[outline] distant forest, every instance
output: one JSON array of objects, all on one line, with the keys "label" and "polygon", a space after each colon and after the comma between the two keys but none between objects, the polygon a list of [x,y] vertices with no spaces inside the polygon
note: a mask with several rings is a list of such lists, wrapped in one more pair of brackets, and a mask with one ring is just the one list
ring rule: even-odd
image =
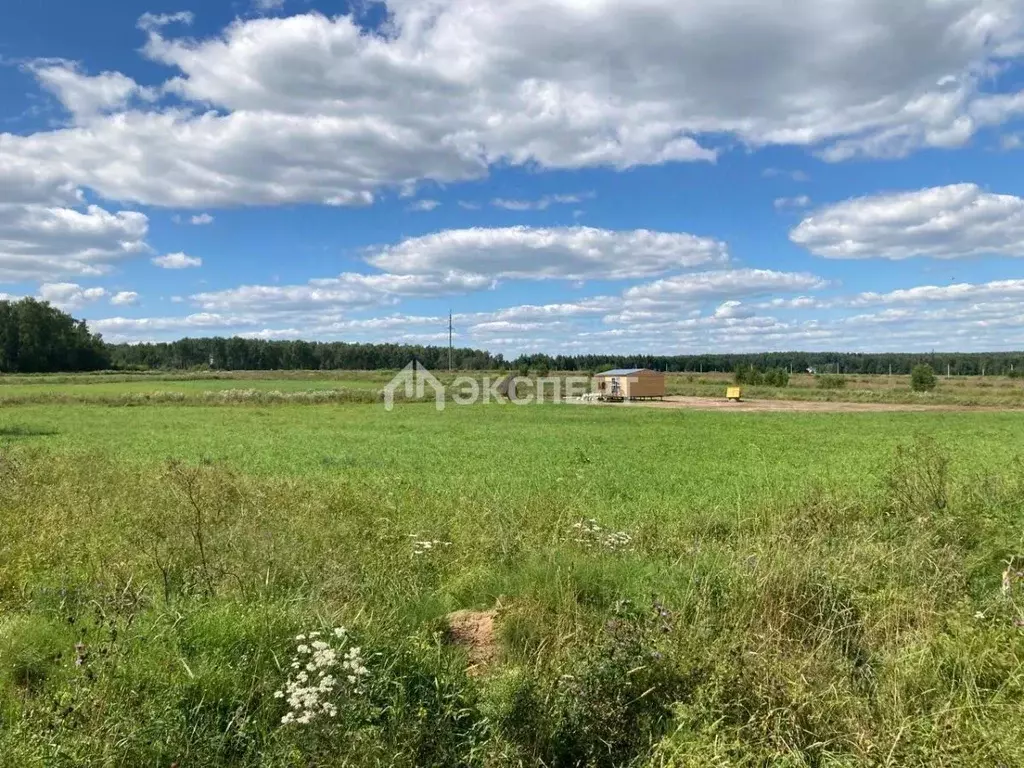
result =
[{"label": "distant forest", "polygon": [[[334,342],[274,341],[238,338],[189,338],[163,343],[109,345],[88,330],[87,324],[43,302],[28,298],[17,301],[0,301],[0,372],[24,373],[146,369],[183,370],[207,369],[224,370],[351,370],[400,369],[416,358],[429,369],[443,371],[449,367],[448,347]],[[660,356],[584,355],[570,356],[524,355],[512,360],[482,350],[459,348],[452,350],[452,365],[459,370],[509,369],[514,370],[595,372],[618,367],[645,367],[668,372],[731,372],[740,366],[754,366],[761,369],[781,368],[797,372],[812,369],[819,373],[866,374],[908,374],[915,364],[925,362],[942,374],[965,375],[1001,375],[1024,372],[1024,352],[970,353],[822,353],[788,352]]]},{"label": "distant forest", "polygon": [[[525,355],[513,360],[481,350],[458,348],[452,351],[453,367],[459,370],[510,369],[514,370],[595,372],[618,367],[644,367],[667,372],[731,372],[740,366],[754,366],[761,369],[780,368],[800,372],[813,368],[817,373],[870,374],[909,374],[915,364],[928,363],[938,372],[959,375],[1001,375],[1024,370],[1024,352],[997,353],[928,353],[924,354],[822,353],[789,352],[660,356],[629,356],[585,355],[571,356]],[[114,367],[131,367],[184,369],[207,367],[224,370],[332,369],[398,369],[416,358],[431,371],[448,369],[448,347],[331,342],[271,341],[236,338],[185,339],[167,343],[110,346]]]}]

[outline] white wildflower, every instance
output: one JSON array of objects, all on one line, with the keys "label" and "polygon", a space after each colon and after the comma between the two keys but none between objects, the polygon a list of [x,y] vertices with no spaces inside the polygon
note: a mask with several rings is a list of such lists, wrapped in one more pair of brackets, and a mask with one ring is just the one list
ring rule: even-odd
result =
[{"label": "white wildflower", "polygon": [[[348,638],[347,630],[341,626],[333,630],[334,644],[318,639],[322,633],[314,632],[299,636],[296,655],[289,667],[295,671],[288,679],[283,690],[275,692],[274,697],[286,700],[289,710],[281,720],[282,725],[295,724],[306,725],[321,717],[337,717],[338,705],[331,699],[340,695],[357,695],[362,693],[356,686],[357,681],[369,674],[363,661],[360,647],[344,648]],[[348,682],[347,688],[340,683],[338,676],[333,672],[339,665],[339,658],[345,673],[343,679]],[[309,646],[301,642],[309,637]]]},{"label": "white wildflower", "polygon": [[447,541],[426,539],[420,539],[418,534],[410,534],[410,538],[412,538],[413,554],[419,556],[431,553],[442,548],[451,546],[451,542]]},{"label": "white wildflower", "polygon": [[587,547],[601,547],[613,551],[621,551],[629,548],[632,543],[632,537],[626,531],[609,531],[600,525],[596,519],[585,519],[572,525],[570,532],[575,542]]}]

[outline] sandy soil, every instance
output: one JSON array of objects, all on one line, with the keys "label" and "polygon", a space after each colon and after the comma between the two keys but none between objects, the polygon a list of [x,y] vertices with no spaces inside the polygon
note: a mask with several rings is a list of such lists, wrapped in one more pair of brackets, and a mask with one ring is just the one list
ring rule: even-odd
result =
[{"label": "sandy soil", "polygon": [[467,671],[471,675],[481,675],[497,656],[498,646],[495,629],[496,611],[478,611],[462,610],[451,614],[447,617],[449,625],[449,640],[455,644],[464,647],[468,652],[470,667]]},{"label": "sandy soil", "polygon": [[[881,412],[939,412],[962,411],[1009,410],[989,407],[971,407],[947,405],[928,405],[904,404],[804,401],[768,400],[745,400],[738,402],[729,401],[724,398],[669,396],[662,401],[639,401],[631,403],[627,407],[645,407],[669,409],[723,410],[743,412],[809,412],[832,413]],[[623,407],[623,404],[607,403],[598,403],[607,407]]]}]

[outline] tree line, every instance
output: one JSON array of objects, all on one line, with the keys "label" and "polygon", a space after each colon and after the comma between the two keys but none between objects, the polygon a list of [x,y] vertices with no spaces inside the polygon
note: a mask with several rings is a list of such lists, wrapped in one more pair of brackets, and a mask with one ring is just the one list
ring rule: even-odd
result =
[{"label": "tree line", "polygon": [[[449,349],[445,347],[391,344],[348,343],[344,342],[274,341],[257,339],[212,337],[208,338],[187,338],[171,342],[111,345],[110,349],[114,365],[119,368],[178,369],[210,368],[220,370],[357,370],[400,369],[415,359],[431,370],[445,371],[449,365]],[[504,368],[507,364],[502,356],[475,349],[459,348],[451,350],[451,365],[458,370],[487,370]]]},{"label": "tree line", "polygon": [[[1024,371],[1024,352],[972,353],[819,353],[787,352],[743,354],[652,356],[557,355],[523,355],[511,361],[483,350],[460,348],[452,350],[453,368],[460,370],[510,370],[596,372],[612,368],[635,367],[670,372],[733,372],[740,368],[800,373],[810,370],[820,374],[909,374],[915,366],[924,363],[943,374],[968,375],[1006,375],[1013,371]],[[110,348],[117,367],[177,368],[208,367],[229,370],[316,369],[399,369],[415,358],[432,371],[448,368],[448,347],[385,344],[359,344],[340,342],[273,341],[237,338],[186,339],[158,344],[117,345]]]},{"label": "tree line", "polygon": [[788,352],[742,353],[660,356],[647,355],[619,356],[596,355],[552,356],[541,354],[522,356],[511,363],[514,367],[543,368],[554,370],[595,372],[615,368],[647,368],[670,373],[734,372],[740,369],[754,368],[763,371],[778,369],[791,373],[814,372],[818,374],[910,374],[914,366],[927,363],[938,373],[956,375],[1009,375],[1024,371],[1024,351],[982,353],[866,353]]},{"label": "tree line", "polygon": [[57,310],[46,303],[29,298],[16,301],[0,301],[0,372],[21,373],[40,373],[70,371],[89,371],[107,369],[112,365],[111,352],[99,335],[90,333],[86,323]]},{"label": "tree line", "polygon": [[658,356],[588,355],[523,355],[513,360],[479,349],[415,345],[266,340],[235,337],[186,338],[171,342],[108,345],[84,323],[46,303],[27,297],[18,301],[0,301],[0,372],[17,373],[64,372],[114,369],[321,370],[353,370],[400,369],[416,358],[430,370],[446,371],[450,361],[455,370],[509,370],[595,372],[613,368],[633,367],[680,373],[734,372],[739,369],[774,370],[796,373],[811,370],[819,374],[909,374],[916,365],[927,364],[941,375],[1021,375],[1024,370],[1024,352],[966,353],[843,353],[787,352]]}]

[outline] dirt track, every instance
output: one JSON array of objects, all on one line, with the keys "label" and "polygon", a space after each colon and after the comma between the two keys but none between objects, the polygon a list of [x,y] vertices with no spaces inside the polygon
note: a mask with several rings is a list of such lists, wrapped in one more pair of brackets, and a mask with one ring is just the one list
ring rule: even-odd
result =
[{"label": "dirt track", "polygon": [[[670,409],[722,410],[744,412],[809,412],[832,413],[881,412],[943,412],[966,411],[1009,410],[1011,409],[977,406],[930,405],[875,403],[769,400],[745,400],[738,402],[732,402],[722,398],[668,396],[662,401],[639,401],[629,404],[635,406]],[[600,403],[610,407],[617,405],[612,403]]]}]

